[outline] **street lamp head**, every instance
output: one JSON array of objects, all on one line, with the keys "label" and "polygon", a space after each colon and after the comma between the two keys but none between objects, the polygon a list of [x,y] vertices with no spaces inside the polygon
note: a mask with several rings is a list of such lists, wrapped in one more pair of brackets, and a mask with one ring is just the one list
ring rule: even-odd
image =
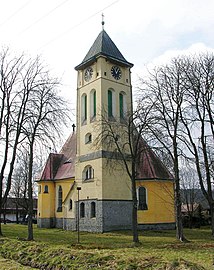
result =
[{"label": "street lamp head", "polygon": [[81,190],[81,187],[77,187],[77,190]]}]

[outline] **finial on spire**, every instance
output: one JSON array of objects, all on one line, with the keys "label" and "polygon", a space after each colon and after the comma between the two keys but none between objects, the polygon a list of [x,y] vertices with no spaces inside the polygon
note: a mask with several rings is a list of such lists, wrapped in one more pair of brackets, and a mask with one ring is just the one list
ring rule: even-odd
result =
[{"label": "finial on spire", "polygon": [[102,30],[104,30],[104,23],[105,25],[104,18],[104,14],[102,12],[102,24],[101,22],[102,26]]}]

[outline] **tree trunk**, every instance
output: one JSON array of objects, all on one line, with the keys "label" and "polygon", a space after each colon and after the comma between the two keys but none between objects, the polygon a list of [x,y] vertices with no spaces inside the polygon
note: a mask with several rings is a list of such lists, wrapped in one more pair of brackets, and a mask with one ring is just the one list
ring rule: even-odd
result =
[{"label": "tree trunk", "polygon": [[33,239],[33,226],[32,222],[33,210],[33,200],[32,183],[32,176],[33,158],[33,142],[30,143],[29,161],[29,166],[28,171],[29,169],[28,180],[28,236],[27,240],[30,241],[34,240]]},{"label": "tree trunk", "polygon": [[[132,199],[133,203],[132,204],[132,226],[133,238],[133,242],[135,243],[139,243],[138,233],[138,229],[137,214],[137,203],[136,186],[135,179],[133,176],[131,180],[132,182]],[[134,174],[133,174],[131,175],[136,175]]]},{"label": "tree trunk", "polygon": [[19,220],[18,211],[18,204],[16,202],[16,223],[19,224]]},{"label": "tree trunk", "polygon": [[179,192],[180,191],[176,190],[176,199],[175,197],[176,201],[176,237],[179,241],[183,242],[185,238],[184,239],[183,230],[182,218],[181,209],[181,204]]},{"label": "tree trunk", "polygon": [[211,233],[213,239],[214,237],[214,201],[210,206],[211,221]]},{"label": "tree trunk", "polygon": [[175,136],[173,143],[174,161],[174,165],[175,183],[175,202],[176,220],[176,238],[180,241],[182,242],[186,240],[183,233],[182,215],[181,208],[181,201],[180,186],[179,169],[178,158],[177,147],[176,138]]}]

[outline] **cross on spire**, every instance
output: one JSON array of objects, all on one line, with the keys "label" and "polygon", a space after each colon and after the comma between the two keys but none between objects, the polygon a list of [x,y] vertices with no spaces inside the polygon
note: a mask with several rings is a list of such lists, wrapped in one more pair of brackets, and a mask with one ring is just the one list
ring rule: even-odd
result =
[{"label": "cross on spire", "polygon": [[102,24],[101,22],[102,26],[102,30],[104,30],[104,23],[105,25],[104,18],[104,14],[102,12]]}]

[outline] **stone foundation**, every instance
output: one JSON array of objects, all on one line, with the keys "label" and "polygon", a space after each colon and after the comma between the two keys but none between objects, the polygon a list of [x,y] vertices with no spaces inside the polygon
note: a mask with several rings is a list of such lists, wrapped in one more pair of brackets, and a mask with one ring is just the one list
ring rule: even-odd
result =
[{"label": "stone foundation", "polygon": [[[130,230],[132,227],[132,201],[112,200],[83,200],[79,201],[79,205],[84,202],[85,216],[79,218],[79,231],[95,232],[99,232],[99,233],[111,231],[122,230]],[[38,218],[38,227],[43,228],[60,228],[66,230],[77,231],[77,215],[76,218],[49,218],[51,219],[43,218]],[[175,229],[175,223],[158,223],[156,224],[138,224],[138,230],[162,230]],[[96,217],[92,217],[91,208],[92,201],[96,205],[95,209]],[[77,210],[77,201],[75,206]]]}]

